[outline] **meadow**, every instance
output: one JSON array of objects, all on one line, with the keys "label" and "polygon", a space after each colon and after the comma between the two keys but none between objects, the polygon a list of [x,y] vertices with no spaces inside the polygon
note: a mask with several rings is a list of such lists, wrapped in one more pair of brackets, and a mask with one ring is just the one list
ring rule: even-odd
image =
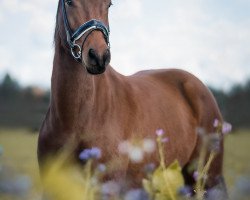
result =
[{"label": "meadow", "polygon": [[[0,199],[5,200],[17,199],[36,200],[40,199],[41,190],[39,177],[39,173],[36,154],[37,138],[38,134],[29,132],[29,131],[23,129],[21,130],[0,130],[0,184],[9,180],[9,182],[18,180],[23,184],[24,182],[23,190],[27,190],[27,194],[15,196],[8,196],[0,192]],[[232,193],[240,186],[244,193],[250,189],[250,139],[250,131],[244,130],[234,132],[228,135],[225,140],[224,173],[229,192]],[[249,199],[250,195],[250,191],[249,191],[243,199]],[[23,193],[17,188],[15,192]]]}]

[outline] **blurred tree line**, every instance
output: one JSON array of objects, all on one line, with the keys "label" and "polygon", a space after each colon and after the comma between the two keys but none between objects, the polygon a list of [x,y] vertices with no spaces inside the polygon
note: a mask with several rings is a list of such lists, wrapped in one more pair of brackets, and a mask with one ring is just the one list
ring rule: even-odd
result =
[{"label": "blurred tree line", "polygon": [[[32,130],[37,131],[39,128],[45,115],[49,105],[50,95],[50,91],[45,91],[39,88],[35,87],[28,87],[24,88],[20,87],[18,83],[14,80],[7,73],[0,84],[0,128],[29,128]],[[224,117],[224,119],[232,124],[234,128],[250,128],[250,80],[244,85],[234,85],[229,92],[225,92],[222,90],[211,88],[210,89],[214,95],[218,103]]]},{"label": "blurred tree line", "polygon": [[38,130],[48,108],[49,103],[50,95],[49,91],[45,91],[39,88],[35,87],[28,87],[24,88],[20,87],[18,83],[14,80],[13,80],[9,74],[6,74],[2,81],[0,85],[0,128],[28,128],[34,131]]},{"label": "blurred tree line", "polygon": [[225,92],[222,90],[211,88],[210,89],[214,95],[217,101],[223,115],[224,119],[232,124],[234,129],[241,128],[250,128],[250,80],[249,80],[243,85],[237,84],[232,87],[229,92]]}]

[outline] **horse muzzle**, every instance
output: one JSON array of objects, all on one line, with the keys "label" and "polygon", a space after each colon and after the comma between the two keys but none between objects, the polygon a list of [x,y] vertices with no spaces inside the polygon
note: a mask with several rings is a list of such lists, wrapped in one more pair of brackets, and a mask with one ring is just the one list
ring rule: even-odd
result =
[{"label": "horse muzzle", "polygon": [[106,69],[109,64],[111,59],[111,55],[109,47],[107,46],[108,47],[104,50],[100,52],[99,52],[93,48],[90,48],[86,54],[84,55],[82,55],[82,59],[87,70],[87,72],[93,75],[101,74],[105,72]]}]

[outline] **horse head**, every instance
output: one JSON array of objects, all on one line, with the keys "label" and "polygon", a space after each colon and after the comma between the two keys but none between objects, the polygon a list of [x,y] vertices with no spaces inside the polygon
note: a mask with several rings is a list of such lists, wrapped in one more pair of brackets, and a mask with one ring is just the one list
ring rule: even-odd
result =
[{"label": "horse head", "polygon": [[109,43],[109,29],[108,12],[111,5],[112,5],[111,0],[60,0],[61,6],[61,13],[62,19],[64,26],[64,40],[66,40],[70,49],[70,52],[74,59],[82,64],[87,70],[91,74],[99,74],[103,73],[110,62],[111,57]]}]

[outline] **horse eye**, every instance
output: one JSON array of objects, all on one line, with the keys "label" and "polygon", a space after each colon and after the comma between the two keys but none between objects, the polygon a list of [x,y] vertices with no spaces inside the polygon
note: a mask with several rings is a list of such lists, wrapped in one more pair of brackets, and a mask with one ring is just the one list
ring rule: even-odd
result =
[{"label": "horse eye", "polygon": [[72,6],[73,2],[72,0],[66,0],[65,2],[68,6]]}]

